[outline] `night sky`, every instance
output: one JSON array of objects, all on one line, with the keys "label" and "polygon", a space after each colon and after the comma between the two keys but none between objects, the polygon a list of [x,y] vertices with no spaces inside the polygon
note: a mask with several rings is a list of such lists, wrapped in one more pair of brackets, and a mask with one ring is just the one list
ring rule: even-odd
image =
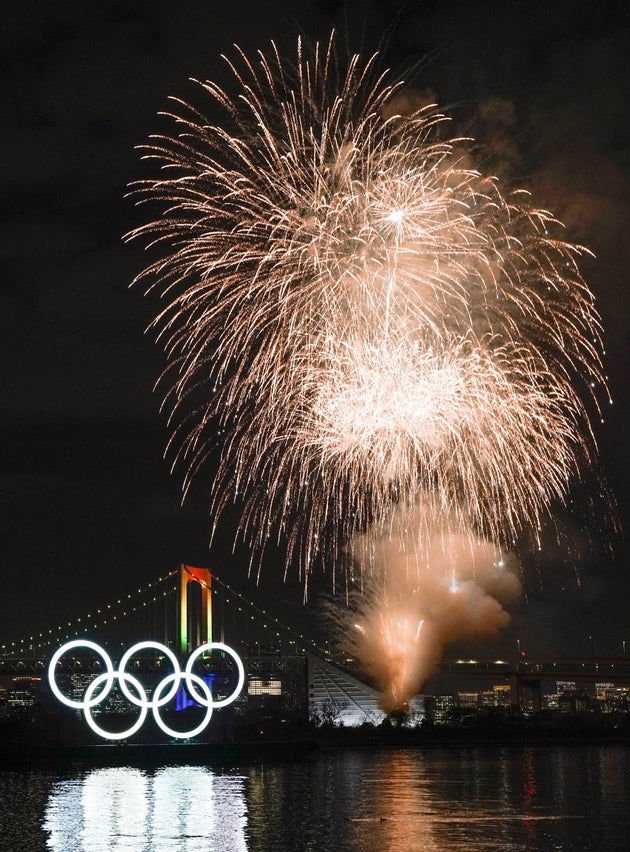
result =
[{"label": "night sky", "polygon": [[[596,425],[602,472],[615,499],[619,518],[627,533],[630,519],[628,280],[630,265],[630,14],[626,0],[599,2],[406,2],[337,2],[333,0],[234,0],[230,2],[109,0],[105,3],[59,0],[54,3],[17,2],[3,21],[0,58],[2,196],[0,319],[2,351],[0,366],[0,644],[58,624],[155,578],[182,561],[206,565],[253,597],[278,603],[289,619],[298,617],[302,608],[299,582],[282,583],[283,565],[266,564],[260,586],[247,581],[244,554],[230,557],[230,542],[221,538],[210,552],[206,487],[201,481],[187,504],[180,506],[181,469],[172,474],[162,454],[169,434],[153,386],[165,364],[160,350],[146,330],[158,304],[128,285],[145,263],[140,245],[123,245],[122,236],[144,219],[125,196],[127,184],[144,174],[136,146],[165,127],[158,116],[169,96],[192,97],[190,78],[225,80],[220,55],[237,43],[249,54],[273,40],[290,60],[298,32],[312,43],[338,28],[343,46],[372,53],[387,30],[386,66],[411,69],[414,88],[433,97],[454,118],[454,131],[474,135],[485,147],[496,172],[533,190],[538,204],[552,209],[567,226],[568,239],[588,245],[598,258],[582,268],[597,299],[606,330],[607,368],[614,405]],[[526,594],[502,640],[485,648],[489,655],[515,649],[517,639],[531,653],[620,653],[625,638],[630,649],[628,550],[626,539],[613,533],[604,502],[598,501],[585,518],[560,515],[561,540],[527,562]],[[331,581],[316,580],[309,606],[314,608]],[[591,479],[576,488],[577,504],[595,488]]]}]

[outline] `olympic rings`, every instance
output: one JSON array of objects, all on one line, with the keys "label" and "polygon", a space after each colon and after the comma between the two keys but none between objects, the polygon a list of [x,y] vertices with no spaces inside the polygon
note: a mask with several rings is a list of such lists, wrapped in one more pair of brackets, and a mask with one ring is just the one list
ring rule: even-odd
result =
[{"label": "olympic rings", "polygon": [[[96,643],[86,639],[76,639],[66,643],[55,652],[48,667],[48,680],[53,693],[64,705],[83,711],[87,723],[94,732],[105,739],[118,740],[130,737],[141,728],[150,709],[158,726],[166,735],[179,739],[185,739],[195,736],[203,731],[211,719],[214,708],[224,707],[233,702],[241,692],[245,678],[244,668],[240,658],[233,649],[221,642],[205,643],[192,652],[182,673],[177,658],[171,649],[158,642],[148,641],[136,643],[124,653],[116,670],[108,653]],[[56,682],[56,668],[62,656],[74,648],[88,648],[101,657],[106,669],[89,684],[81,701],[63,695]],[[194,664],[200,656],[215,650],[220,651],[233,658],[238,674],[237,684],[230,696],[214,701],[209,684],[192,671]],[[92,708],[104,701],[111,690],[115,680],[119,683],[121,692],[130,703],[140,708],[140,714],[132,726],[123,732],[107,732],[97,724],[92,715]],[[183,680],[189,694],[195,702],[207,709],[203,719],[193,730],[183,732],[172,729],[162,719],[159,708],[168,703],[176,694]],[[152,698],[148,697],[140,681],[124,670],[133,655],[145,649],[153,649],[167,657],[173,669],[172,673],[165,676],[154,689]],[[201,688],[201,695],[196,686]]]}]

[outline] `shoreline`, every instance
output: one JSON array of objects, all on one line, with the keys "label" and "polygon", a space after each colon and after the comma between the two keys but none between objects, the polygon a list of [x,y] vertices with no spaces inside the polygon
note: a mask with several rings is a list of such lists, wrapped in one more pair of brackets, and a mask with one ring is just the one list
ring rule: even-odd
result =
[{"label": "shoreline", "polygon": [[75,767],[91,768],[127,766],[149,769],[170,765],[198,764],[235,766],[249,763],[297,761],[306,760],[320,753],[357,749],[427,751],[459,749],[504,749],[607,746],[630,747],[630,735],[613,733],[587,736],[575,734],[552,735],[536,733],[520,736],[481,736],[465,731],[449,731],[437,736],[428,736],[412,731],[397,731],[392,735],[347,735],[342,729],[331,732],[314,732],[313,737],[277,739],[241,740],[217,742],[188,742],[52,743],[32,742],[21,740],[0,744],[0,770],[38,769],[63,771]]}]

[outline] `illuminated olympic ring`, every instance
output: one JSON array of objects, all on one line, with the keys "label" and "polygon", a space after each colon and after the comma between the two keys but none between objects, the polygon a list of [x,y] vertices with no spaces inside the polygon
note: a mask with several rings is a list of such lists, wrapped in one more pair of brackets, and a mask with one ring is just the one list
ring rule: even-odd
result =
[{"label": "illuminated olympic ring", "polygon": [[[158,642],[148,641],[139,642],[128,649],[121,658],[118,668],[114,669],[111,659],[106,651],[96,643],[86,639],[76,639],[66,643],[56,651],[49,663],[48,678],[52,692],[60,702],[74,709],[83,710],[87,723],[95,733],[105,739],[118,740],[130,737],[142,727],[150,708],[159,728],[170,737],[185,739],[195,736],[205,729],[211,718],[213,709],[223,707],[233,702],[241,692],[245,677],[244,667],[239,657],[233,649],[219,641],[200,645],[188,658],[184,672],[180,668],[178,660],[172,650]],[[107,670],[99,675],[88,685],[82,700],[76,700],[63,695],[56,682],[56,667],[63,655],[74,648],[88,648],[100,656]],[[202,654],[214,650],[222,651],[234,659],[238,673],[238,682],[232,693],[226,698],[214,701],[209,685],[200,677],[191,671],[195,662]],[[139,717],[130,728],[121,732],[109,732],[100,727],[93,718],[91,710],[108,696],[115,680],[119,682],[120,690],[130,703],[140,708]],[[169,702],[176,694],[183,679],[190,695],[194,701],[206,708],[204,718],[196,728],[186,732],[175,731],[162,720],[159,709]],[[154,649],[168,658],[174,670],[157,684],[151,699],[149,699],[140,681],[124,670],[133,655],[144,649]],[[201,691],[197,691],[195,684]]]}]

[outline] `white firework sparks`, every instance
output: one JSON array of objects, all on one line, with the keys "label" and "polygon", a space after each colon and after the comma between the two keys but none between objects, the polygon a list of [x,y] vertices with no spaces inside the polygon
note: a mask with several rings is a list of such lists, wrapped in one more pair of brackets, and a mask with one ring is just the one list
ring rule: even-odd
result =
[{"label": "white firework sparks", "polygon": [[[242,501],[241,533],[258,554],[274,531],[288,542],[288,560],[298,560],[306,576],[323,545],[334,563],[339,545],[371,522],[378,531],[396,507],[413,507],[427,492],[441,514],[499,543],[511,542],[524,525],[537,526],[594,448],[582,391],[601,382],[599,317],[576,262],[585,250],[554,237],[559,227],[550,214],[532,207],[525,192],[503,195],[496,181],[471,169],[464,139],[443,140],[445,119],[427,108],[408,116],[389,115],[386,107],[399,88],[355,55],[344,73],[336,73],[332,41],[305,57],[299,44],[295,64],[284,64],[277,52],[229,64],[237,85],[234,98],[211,82],[199,84],[225,117],[219,125],[179,101],[174,134],[154,137],[145,154],[162,164],[161,177],[135,185],[141,201],[158,201],[163,214],[132,234],[157,245],[158,257],[139,278],[161,289],[167,305],[156,320],[174,376],[166,401],[172,412],[177,456],[187,464],[186,489],[204,459],[218,429],[227,432],[210,508],[214,525],[228,503]],[[195,406],[199,387],[208,391]]]}]

